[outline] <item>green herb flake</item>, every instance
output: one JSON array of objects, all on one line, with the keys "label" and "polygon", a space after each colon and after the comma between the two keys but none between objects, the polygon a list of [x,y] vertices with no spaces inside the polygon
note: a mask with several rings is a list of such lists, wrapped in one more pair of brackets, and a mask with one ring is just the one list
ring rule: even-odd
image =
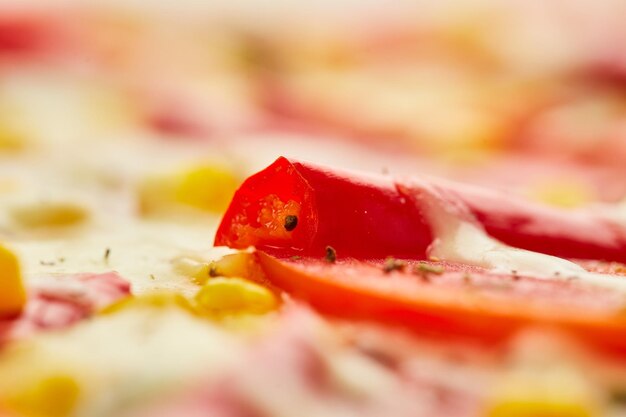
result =
[{"label": "green herb flake", "polygon": [[404,271],[406,267],[406,262],[402,260],[398,260],[392,257],[388,257],[385,261],[384,265],[383,266],[383,272],[388,274],[392,272],[393,271]]},{"label": "green herb flake", "polygon": [[441,275],[446,270],[442,267],[421,262],[414,267],[414,273],[423,274],[430,274]]}]

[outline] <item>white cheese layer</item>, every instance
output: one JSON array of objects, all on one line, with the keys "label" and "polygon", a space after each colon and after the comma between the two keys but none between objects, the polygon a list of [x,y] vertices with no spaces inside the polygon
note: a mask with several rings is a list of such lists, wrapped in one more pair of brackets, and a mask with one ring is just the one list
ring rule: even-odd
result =
[{"label": "white cheese layer", "polygon": [[481,266],[497,273],[514,273],[537,278],[557,280],[575,280],[592,285],[626,292],[626,279],[608,275],[588,272],[578,265],[562,258],[509,246],[489,236],[486,232],[460,204],[453,207],[439,197],[436,189],[432,189],[420,196],[420,203],[431,226],[435,237],[429,251],[430,256],[444,260]]}]

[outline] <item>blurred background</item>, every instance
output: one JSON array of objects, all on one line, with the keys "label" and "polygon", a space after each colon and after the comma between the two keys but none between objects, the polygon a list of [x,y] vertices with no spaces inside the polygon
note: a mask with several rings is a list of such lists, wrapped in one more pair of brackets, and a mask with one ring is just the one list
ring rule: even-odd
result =
[{"label": "blurred background", "polygon": [[71,159],[74,165],[114,182],[146,175],[144,171],[167,171],[168,166],[200,159],[213,161],[239,179],[283,154],[344,166],[396,173],[426,173],[513,190],[547,203],[570,207],[596,202],[618,202],[626,193],[626,181],[622,181],[626,144],[626,4],[620,0],[494,1],[487,0],[443,1],[326,0],[314,2],[254,0],[216,1],[185,0],[176,2],[139,0],[75,2],[5,1],[0,4],[0,153],[8,162],[28,153],[34,167]]}]

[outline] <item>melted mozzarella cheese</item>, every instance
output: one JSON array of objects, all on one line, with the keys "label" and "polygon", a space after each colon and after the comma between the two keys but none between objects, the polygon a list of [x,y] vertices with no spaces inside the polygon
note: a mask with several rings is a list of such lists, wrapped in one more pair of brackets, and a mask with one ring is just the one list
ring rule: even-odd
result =
[{"label": "melted mozzarella cheese", "polygon": [[88,322],[82,323],[68,330],[39,335],[23,343],[20,348],[9,352],[0,359],[0,391],[3,397],[27,396],[31,388],[52,377],[63,376],[75,381],[81,387],[75,415],[87,415],[97,417],[116,415],[129,406],[156,398],[165,392],[171,392],[181,388],[181,380],[190,384],[198,378],[208,379],[236,363],[244,348],[242,341],[208,322],[192,316],[176,307],[164,308],[143,308],[131,309],[109,316],[99,316]]},{"label": "melted mozzarella cheese", "polygon": [[445,229],[438,229],[436,242],[431,249],[431,255],[445,260],[468,263],[488,268],[498,273],[509,273],[513,272],[535,276],[561,276],[566,277],[575,276],[585,272],[583,268],[573,263],[557,257],[511,247],[500,242],[490,237],[477,225],[457,219],[445,224]]},{"label": "melted mozzarella cheese", "polygon": [[626,279],[608,275],[588,272],[578,265],[565,259],[532,251],[511,247],[489,236],[481,226],[457,207],[451,208],[436,196],[436,191],[428,192],[422,200],[426,215],[433,228],[435,238],[429,250],[429,255],[444,260],[475,265],[489,269],[496,273],[515,273],[537,278],[559,280],[568,280],[572,279],[593,285],[622,291],[626,291]]}]

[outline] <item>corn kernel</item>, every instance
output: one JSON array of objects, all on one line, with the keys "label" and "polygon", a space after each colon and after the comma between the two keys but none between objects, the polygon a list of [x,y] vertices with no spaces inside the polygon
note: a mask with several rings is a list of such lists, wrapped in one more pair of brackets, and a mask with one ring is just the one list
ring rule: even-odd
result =
[{"label": "corn kernel", "polygon": [[5,153],[9,154],[19,152],[25,149],[28,144],[28,135],[26,129],[25,121],[20,111],[12,104],[0,98],[0,154]]},{"label": "corn kernel", "polygon": [[174,270],[181,275],[192,278],[196,282],[200,284],[204,283],[209,276],[209,264],[200,260],[185,256],[174,258],[172,262]]},{"label": "corn kernel", "polygon": [[176,197],[179,202],[207,211],[220,212],[227,207],[238,184],[238,181],[231,172],[222,168],[211,166],[203,166],[188,171],[182,175],[181,182],[177,189]]},{"label": "corn kernel", "polygon": [[78,225],[84,222],[88,217],[88,213],[86,209],[78,204],[59,202],[44,202],[41,203],[19,206],[15,208],[11,211],[12,219],[21,227],[33,229],[66,227]]},{"label": "corn kernel", "polygon": [[262,314],[276,309],[278,305],[278,301],[275,295],[271,291],[264,287],[249,281],[239,278],[216,278],[209,280],[200,290],[195,297],[199,310],[210,313],[225,313]]},{"label": "corn kernel", "polygon": [[176,208],[177,206],[190,207],[207,212],[222,212],[227,206],[239,182],[235,175],[227,169],[221,167],[203,165],[178,173],[157,175],[148,177],[139,184],[138,191],[139,207],[142,214],[147,215],[166,212]]},{"label": "corn kernel", "polygon": [[77,382],[69,376],[65,375],[52,375],[39,381],[32,386],[9,397],[6,402],[10,409],[17,412],[21,415],[32,417],[62,417],[70,415],[74,409],[80,394]]},{"label": "corn kernel", "polygon": [[494,390],[487,415],[489,417],[592,417],[601,414],[599,410],[599,403],[595,392],[583,375],[566,368],[558,367],[554,369],[537,369],[522,371],[518,370],[506,376]]},{"label": "corn kernel", "polygon": [[173,292],[157,292],[138,296],[125,298],[108,306],[101,311],[102,314],[112,314],[129,309],[143,308],[154,309],[179,308],[187,311],[193,314],[194,310],[189,301],[183,295]]},{"label": "corn kernel", "polygon": [[21,151],[26,147],[26,141],[23,134],[14,129],[4,125],[0,124],[0,153],[13,153]]},{"label": "corn kernel", "polygon": [[22,281],[18,259],[11,251],[0,245],[0,317],[14,316],[20,313],[26,302],[26,293]]},{"label": "corn kernel", "polygon": [[263,274],[252,253],[248,252],[239,252],[232,254],[226,255],[216,261],[213,261],[208,264],[208,274],[205,279],[205,281],[210,277],[242,277],[248,280],[257,282],[264,285],[266,284]]},{"label": "corn kernel", "polygon": [[528,191],[529,197],[535,200],[559,207],[568,208],[575,208],[594,201],[594,192],[588,186],[577,181],[576,182],[565,180],[554,180],[547,181],[537,184]]}]

